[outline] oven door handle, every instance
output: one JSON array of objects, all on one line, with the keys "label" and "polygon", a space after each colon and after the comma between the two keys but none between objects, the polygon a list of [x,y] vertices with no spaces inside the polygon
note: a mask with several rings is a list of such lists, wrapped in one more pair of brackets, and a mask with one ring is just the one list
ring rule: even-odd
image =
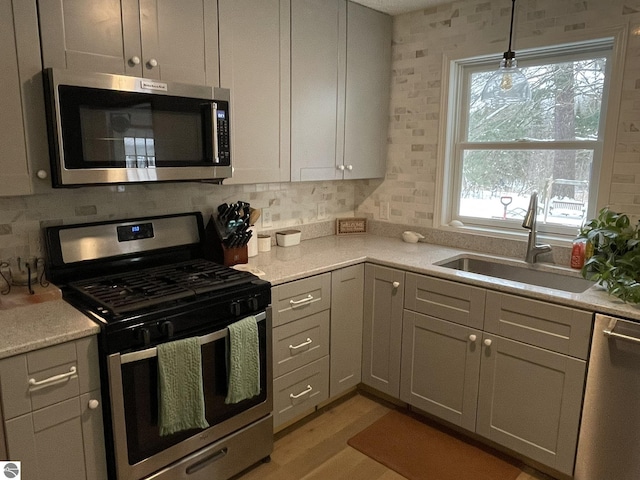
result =
[{"label": "oven door handle", "polygon": [[[120,363],[124,364],[138,361],[155,357],[157,356],[157,347],[152,347],[147,349],[124,354],[120,355]],[[224,338],[228,335],[228,328],[225,328],[212,333],[198,337],[198,341],[201,346]],[[266,318],[266,312],[261,312],[255,315],[256,321],[264,321]]]}]

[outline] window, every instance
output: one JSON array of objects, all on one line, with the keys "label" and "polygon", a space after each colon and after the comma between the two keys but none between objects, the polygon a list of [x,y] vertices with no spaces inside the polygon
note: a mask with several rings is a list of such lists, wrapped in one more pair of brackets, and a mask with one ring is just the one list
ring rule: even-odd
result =
[{"label": "window", "polygon": [[448,220],[459,220],[467,225],[490,228],[520,229],[532,192],[537,192],[539,197],[538,230],[552,233],[573,235],[585,219],[594,217],[599,173],[602,159],[605,109],[613,38],[586,43],[557,47],[517,54],[518,62],[531,87],[532,99],[527,103],[495,107],[484,104],[480,96],[487,79],[497,67],[497,58],[454,61],[450,123],[453,127],[449,146],[447,175],[450,197],[445,213]]}]

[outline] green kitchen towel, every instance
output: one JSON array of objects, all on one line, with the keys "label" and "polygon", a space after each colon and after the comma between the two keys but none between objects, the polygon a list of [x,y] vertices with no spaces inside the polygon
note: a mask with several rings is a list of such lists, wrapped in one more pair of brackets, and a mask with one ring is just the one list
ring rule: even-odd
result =
[{"label": "green kitchen towel", "polygon": [[159,390],[159,427],[161,436],[166,435],[193,428],[205,428],[210,425],[206,422],[202,375],[201,349],[197,338],[189,338],[157,345],[158,360]]},{"label": "green kitchen towel", "polygon": [[249,316],[239,321],[229,325],[229,346],[228,369],[228,390],[225,403],[230,404],[239,402],[260,394],[260,363],[257,319],[253,316]]}]

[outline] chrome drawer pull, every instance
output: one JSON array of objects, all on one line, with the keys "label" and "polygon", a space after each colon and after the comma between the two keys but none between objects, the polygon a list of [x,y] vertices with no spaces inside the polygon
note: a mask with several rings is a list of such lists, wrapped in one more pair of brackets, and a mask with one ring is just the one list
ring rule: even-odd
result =
[{"label": "chrome drawer pull", "polygon": [[311,302],[314,298],[311,294],[310,295],[309,293],[307,297],[297,301],[291,300],[289,302],[291,306],[297,306]]},{"label": "chrome drawer pull", "polygon": [[304,342],[296,346],[290,345],[289,344],[289,349],[292,350],[296,350],[309,345],[312,343],[312,339],[308,338],[306,338],[308,339]]},{"label": "chrome drawer pull", "polygon": [[297,399],[309,393],[313,390],[311,386],[312,385],[307,385],[307,388],[299,394],[295,395],[291,393],[290,395],[290,399]]},{"label": "chrome drawer pull", "polygon": [[51,385],[57,384],[66,381],[76,374],[77,370],[75,366],[71,366],[69,372],[53,376],[43,380],[38,381],[34,378],[30,378],[28,384],[29,382],[30,387],[35,387],[40,388]]},{"label": "chrome drawer pull", "polygon": [[617,323],[616,319],[612,319],[607,328],[602,331],[604,335],[611,338],[615,338],[635,343],[640,343],[640,338],[635,337],[614,332],[614,329]]}]

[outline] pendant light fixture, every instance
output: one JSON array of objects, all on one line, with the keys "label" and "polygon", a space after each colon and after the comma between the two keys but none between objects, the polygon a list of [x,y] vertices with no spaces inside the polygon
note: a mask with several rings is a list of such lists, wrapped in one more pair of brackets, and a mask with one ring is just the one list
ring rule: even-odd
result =
[{"label": "pendant light fixture", "polygon": [[515,3],[516,0],[512,0],[512,6],[508,49],[504,54],[497,71],[493,73],[487,82],[482,92],[481,97],[482,101],[494,107],[525,102],[531,99],[531,91],[526,78],[517,66],[517,62],[515,58],[515,52],[511,51],[513,34]]}]

